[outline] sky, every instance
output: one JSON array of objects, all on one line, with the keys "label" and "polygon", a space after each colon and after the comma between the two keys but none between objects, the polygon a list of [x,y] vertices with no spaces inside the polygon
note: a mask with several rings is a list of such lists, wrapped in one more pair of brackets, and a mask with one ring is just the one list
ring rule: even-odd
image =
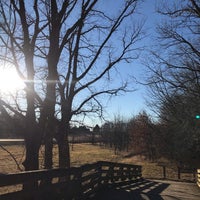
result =
[{"label": "sky", "polygon": [[[106,114],[109,118],[113,119],[118,114],[124,118],[125,120],[130,118],[145,110],[148,114],[153,115],[152,109],[148,107],[146,103],[146,99],[148,98],[147,91],[147,86],[142,85],[136,82],[144,82],[145,80],[146,75],[147,71],[146,67],[142,64],[143,61],[145,56],[145,52],[141,52],[140,58],[127,65],[126,65],[124,73],[122,70],[122,73],[127,74],[132,74],[135,78],[136,80],[133,86],[136,90],[133,92],[128,93],[112,98],[110,102],[108,102],[106,109]],[[153,45],[153,38],[155,35],[155,26],[158,21],[159,23],[159,19],[158,16],[155,11],[156,6],[158,2],[157,0],[146,0],[140,4],[138,12],[140,13],[139,17],[143,18],[145,21],[144,29],[146,36],[141,42],[141,46],[144,45],[148,47],[146,48],[151,48],[151,45]]]},{"label": "sky", "polygon": [[[112,121],[116,115],[119,115],[126,119],[128,119],[136,115],[140,112],[144,110],[148,113],[152,113],[150,109],[145,102],[147,97],[146,86],[139,84],[134,81],[133,88],[136,90],[133,92],[122,94],[119,96],[113,98],[109,101],[105,100],[106,109],[105,110],[105,115],[106,119],[110,119]],[[155,11],[155,7],[160,0],[144,0],[143,2],[141,1],[136,14],[136,21],[145,21],[144,30],[146,33],[146,37],[137,44],[140,46],[147,46],[149,49],[154,41],[152,39],[155,34],[154,29],[155,31],[155,24],[159,19]],[[146,75],[146,70],[144,65],[142,65],[142,61],[145,55],[145,52],[141,52],[141,57],[137,60],[136,60],[131,63],[124,65],[120,66],[121,73],[124,78],[129,75],[134,76],[135,81],[135,79],[140,82],[144,82],[144,79]],[[101,5],[110,12],[114,12],[120,9],[120,3],[124,0],[103,0]],[[93,125],[101,123],[98,119],[93,119],[85,123]]]}]

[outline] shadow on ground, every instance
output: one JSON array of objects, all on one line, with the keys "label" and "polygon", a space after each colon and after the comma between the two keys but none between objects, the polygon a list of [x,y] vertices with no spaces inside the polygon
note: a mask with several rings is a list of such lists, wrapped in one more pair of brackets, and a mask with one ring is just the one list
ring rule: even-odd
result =
[{"label": "shadow on ground", "polygon": [[169,185],[170,184],[159,182],[142,179],[139,181],[129,181],[125,183],[121,184],[110,185],[110,186],[103,188],[97,193],[95,197],[91,198],[94,200],[163,200],[163,199],[160,195],[160,193],[166,189]]}]

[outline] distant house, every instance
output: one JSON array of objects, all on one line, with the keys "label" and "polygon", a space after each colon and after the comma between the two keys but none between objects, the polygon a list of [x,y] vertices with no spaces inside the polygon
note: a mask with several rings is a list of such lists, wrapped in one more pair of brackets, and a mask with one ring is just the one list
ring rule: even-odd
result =
[{"label": "distant house", "polygon": [[100,128],[98,124],[93,128],[93,132],[96,134],[100,133]]},{"label": "distant house", "polygon": [[90,129],[85,126],[80,126],[78,127],[74,126],[76,127],[72,127],[70,132],[72,133],[70,134],[84,134],[82,135],[86,134],[90,134]]}]

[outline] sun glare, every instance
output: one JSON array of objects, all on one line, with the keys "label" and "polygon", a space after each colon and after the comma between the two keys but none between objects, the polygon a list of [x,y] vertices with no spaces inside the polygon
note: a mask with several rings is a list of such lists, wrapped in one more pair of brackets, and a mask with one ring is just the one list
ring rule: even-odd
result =
[{"label": "sun glare", "polygon": [[1,69],[0,67],[0,92],[6,93],[10,93],[15,92],[24,88],[24,84],[21,78],[20,78],[15,70],[16,69],[9,68],[5,68]]}]

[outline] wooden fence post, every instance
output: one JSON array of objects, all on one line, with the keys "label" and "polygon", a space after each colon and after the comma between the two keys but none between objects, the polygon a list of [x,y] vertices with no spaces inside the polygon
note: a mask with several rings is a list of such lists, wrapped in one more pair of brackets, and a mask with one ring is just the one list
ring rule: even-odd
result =
[{"label": "wooden fence post", "polygon": [[77,188],[76,192],[77,190],[77,196],[76,194],[77,198],[77,199],[81,199],[82,193],[82,179],[83,167],[82,166],[78,168],[80,169],[78,170],[76,179],[77,183],[76,188],[77,186],[76,190]]},{"label": "wooden fence post", "polygon": [[178,179],[181,179],[181,169],[178,165]]},{"label": "wooden fence post", "polygon": [[200,169],[197,169],[197,184],[200,188]]},{"label": "wooden fence post", "polygon": [[98,187],[100,188],[102,184],[102,166],[100,162],[97,162],[97,170],[96,168],[98,175]]},{"label": "wooden fence post", "polygon": [[163,178],[166,179],[166,166],[163,165],[162,168],[163,166]]}]

